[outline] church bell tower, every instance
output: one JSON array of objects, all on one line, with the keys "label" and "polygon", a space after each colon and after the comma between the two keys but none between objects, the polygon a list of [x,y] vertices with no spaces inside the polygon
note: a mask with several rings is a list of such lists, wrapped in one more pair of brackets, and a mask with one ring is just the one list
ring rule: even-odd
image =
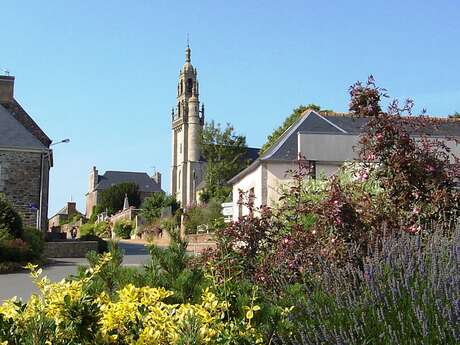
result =
[{"label": "church bell tower", "polygon": [[204,105],[200,110],[199,93],[199,84],[197,78],[197,71],[191,63],[191,49],[187,44],[184,66],[180,71],[177,89],[177,102],[176,107],[172,109],[172,157],[171,188],[172,194],[181,203],[181,207],[186,208],[193,205],[197,202],[196,197],[196,190],[199,183],[203,180],[204,172],[204,163],[201,157],[199,143],[201,133],[204,123]]}]

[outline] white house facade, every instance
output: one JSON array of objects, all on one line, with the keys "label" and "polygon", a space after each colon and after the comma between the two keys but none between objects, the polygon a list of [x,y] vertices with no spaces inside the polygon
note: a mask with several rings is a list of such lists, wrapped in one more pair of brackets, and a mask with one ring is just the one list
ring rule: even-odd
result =
[{"label": "white house facade", "polygon": [[[281,187],[292,179],[287,172],[297,167],[299,156],[309,162],[312,169],[312,178],[329,177],[337,172],[344,163],[358,158],[357,150],[360,136],[368,119],[354,117],[349,114],[321,114],[312,110],[307,110],[278,140],[267,152],[263,154],[251,165],[229,181],[232,185],[233,221],[249,213],[248,208],[241,204],[240,191],[245,192],[246,200],[250,196],[253,200],[255,208],[264,205],[273,206],[279,202]],[[460,137],[460,121],[443,119],[440,124],[432,129],[430,134],[433,138]],[[460,146],[453,142],[447,142],[449,147],[455,156],[460,157]]]}]

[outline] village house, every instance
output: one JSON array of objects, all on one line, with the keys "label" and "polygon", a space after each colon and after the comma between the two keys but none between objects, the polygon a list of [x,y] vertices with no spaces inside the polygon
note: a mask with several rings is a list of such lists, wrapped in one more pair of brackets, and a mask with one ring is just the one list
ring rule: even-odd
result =
[{"label": "village house", "polygon": [[47,230],[49,183],[49,171],[53,164],[53,155],[50,146],[52,141],[40,128],[14,97],[14,77],[1,75],[0,80],[0,193],[4,194],[14,207],[21,215],[26,226],[35,227],[44,231]]},{"label": "village house", "polygon": [[76,216],[83,217],[83,214],[77,210],[76,206],[76,202],[72,201],[68,201],[67,204],[54,215],[49,219],[49,225],[48,223],[49,230],[59,227],[73,220]]},{"label": "village house", "polygon": [[146,198],[157,192],[163,192],[161,185],[161,173],[157,172],[152,176],[150,176],[144,172],[107,171],[103,175],[99,175],[98,170],[93,166],[89,176],[89,188],[86,197],[86,217],[90,218],[92,214],[94,207],[100,203],[100,196],[101,192],[111,187],[121,183],[133,183],[137,185],[140,193],[141,202]]},{"label": "village house", "polygon": [[[272,146],[247,168],[228,181],[232,186],[232,205],[227,206],[226,212],[233,214],[233,221],[242,216],[248,214],[248,210],[241,201],[240,196],[240,191],[244,192],[247,198],[252,198],[255,208],[264,205],[273,206],[278,203],[282,186],[293,179],[287,171],[294,169],[298,166],[298,156],[306,160],[311,168],[311,178],[329,177],[336,173],[345,162],[354,160],[358,158],[357,149],[359,138],[368,119],[354,117],[350,114],[328,113],[321,113],[311,110],[306,110],[298,120],[286,130],[280,138]],[[453,119],[445,119],[437,127],[430,130],[433,137],[460,137],[460,121]],[[448,142],[453,154],[460,158],[460,146],[450,142]]]}]

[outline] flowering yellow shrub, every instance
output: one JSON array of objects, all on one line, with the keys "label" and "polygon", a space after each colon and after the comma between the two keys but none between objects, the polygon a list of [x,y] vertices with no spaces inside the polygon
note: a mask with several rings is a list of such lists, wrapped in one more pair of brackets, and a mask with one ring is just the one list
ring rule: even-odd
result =
[{"label": "flowering yellow shrub", "polygon": [[[201,304],[170,304],[164,301],[173,293],[162,288],[146,287],[136,287],[130,284],[119,290],[113,298],[104,293],[97,296],[91,296],[86,291],[94,276],[110,259],[110,255],[105,255],[94,269],[88,272],[84,279],[52,283],[46,278],[40,278],[41,271],[31,265],[32,277],[41,291],[41,295],[33,295],[26,305],[13,298],[0,306],[0,345],[16,344],[15,339],[35,336],[47,339],[46,343],[55,344],[86,343],[103,344],[175,344],[184,342],[184,339],[193,339],[193,343],[202,344],[239,343],[260,343],[262,338],[251,324],[254,315],[260,308],[256,305],[248,306],[246,316],[243,320],[229,320],[227,313],[229,306],[227,302],[218,300],[215,294],[208,289],[204,289]],[[37,330],[27,331],[29,324],[37,324],[41,330],[47,324],[50,329],[39,334]]]}]

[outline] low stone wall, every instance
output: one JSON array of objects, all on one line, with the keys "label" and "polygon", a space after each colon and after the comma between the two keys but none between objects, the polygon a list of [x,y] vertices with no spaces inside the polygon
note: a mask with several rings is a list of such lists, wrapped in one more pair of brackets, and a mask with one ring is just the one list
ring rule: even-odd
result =
[{"label": "low stone wall", "polygon": [[98,245],[97,241],[60,241],[58,242],[45,242],[44,252],[44,256],[50,258],[74,258],[85,257],[89,251],[97,251]]},{"label": "low stone wall", "polygon": [[199,243],[214,242],[214,235],[212,234],[190,234],[186,236],[186,237],[189,243]]}]

